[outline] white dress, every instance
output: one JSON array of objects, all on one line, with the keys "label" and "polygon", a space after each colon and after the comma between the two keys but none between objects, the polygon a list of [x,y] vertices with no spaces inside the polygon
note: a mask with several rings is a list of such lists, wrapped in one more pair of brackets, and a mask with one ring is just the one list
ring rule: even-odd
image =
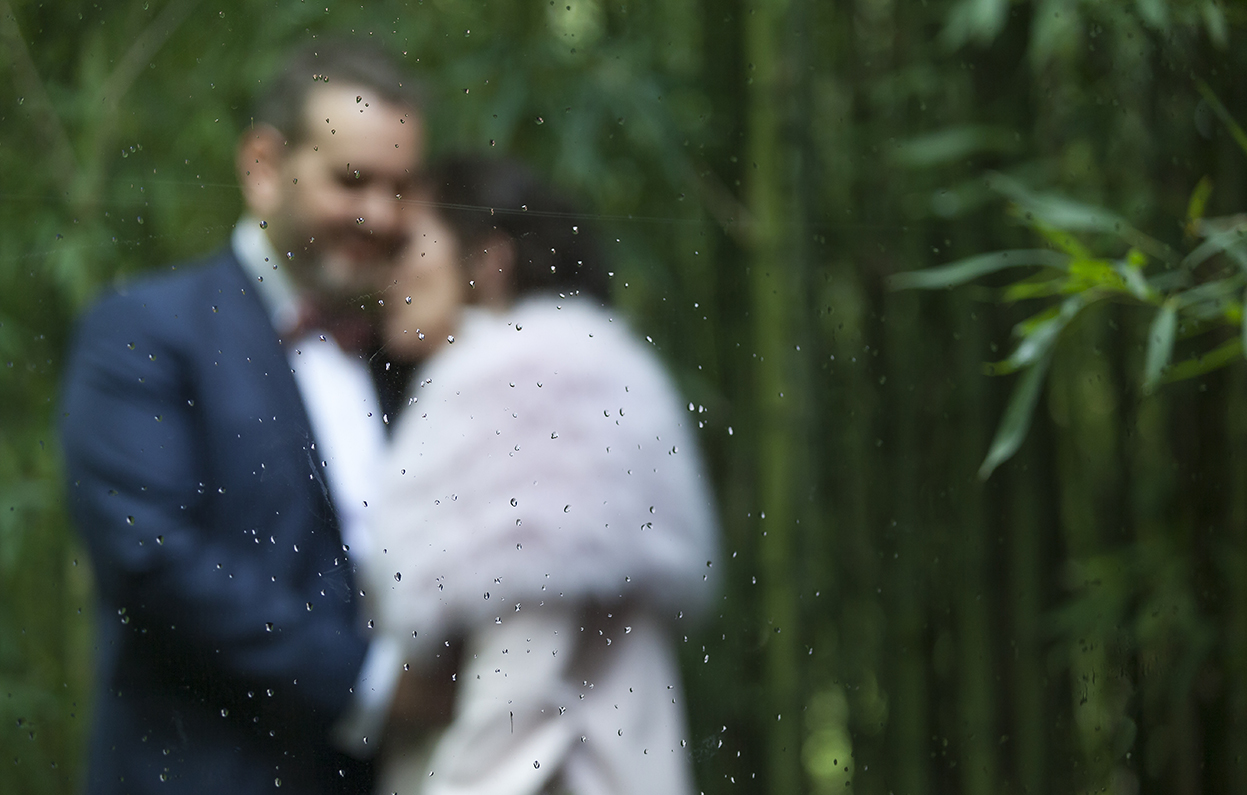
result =
[{"label": "white dress", "polygon": [[544,296],[524,301],[500,314],[475,309],[466,315],[454,342],[428,363],[397,426],[383,476],[371,578],[379,629],[404,643],[415,666],[428,659],[451,637],[467,638],[452,724],[425,749],[389,755],[382,772],[383,791],[429,795],[524,795],[547,792],[599,795],[691,793],[693,785],[685,739],[684,709],[674,648],[675,634],[714,597],[717,530],[711,493],[688,427],[694,422],[652,351],[634,338],[623,322],[584,300]]}]

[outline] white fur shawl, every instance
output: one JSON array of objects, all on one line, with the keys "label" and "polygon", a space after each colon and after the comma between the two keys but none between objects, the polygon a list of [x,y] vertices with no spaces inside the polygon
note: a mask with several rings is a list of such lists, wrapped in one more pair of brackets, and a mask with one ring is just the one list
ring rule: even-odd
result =
[{"label": "white fur shawl", "polygon": [[372,575],[380,624],[389,634],[404,637],[415,660],[443,638],[506,616],[528,604],[631,603],[669,620],[705,608],[715,588],[716,524],[711,493],[688,426],[696,420],[685,409],[654,353],[633,337],[623,321],[581,299],[563,300],[545,296],[524,301],[501,314],[477,311],[466,316],[454,342],[429,361],[396,428],[390,453],[383,469]]}]

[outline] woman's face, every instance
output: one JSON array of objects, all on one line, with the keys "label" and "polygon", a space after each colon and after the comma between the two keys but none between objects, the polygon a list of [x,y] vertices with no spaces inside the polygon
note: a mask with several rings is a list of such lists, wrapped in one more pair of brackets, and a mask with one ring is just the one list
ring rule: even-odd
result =
[{"label": "woman's face", "polygon": [[413,360],[423,359],[441,347],[455,330],[466,295],[467,281],[462,261],[462,248],[448,225],[426,195],[421,195],[410,209],[410,239],[404,251],[400,254],[393,287],[387,293],[385,304],[384,336],[386,349],[399,358]]}]

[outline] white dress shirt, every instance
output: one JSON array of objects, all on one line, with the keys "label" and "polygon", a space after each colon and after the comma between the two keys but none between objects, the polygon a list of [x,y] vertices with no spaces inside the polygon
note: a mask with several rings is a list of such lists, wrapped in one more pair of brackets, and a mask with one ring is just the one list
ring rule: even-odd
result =
[{"label": "white dress shirt", "polygon": [[[285,343],[286,354],[310,421],[317,452],[323,463],[344,543],[357,561],[370,555],[370,535],[367,528],[369,505],[374,503],[376,473],[387,448],[380,406],[367,362],[357,354],[342,350],[327,330],[312,329]],[[354,691],[354,700],[334,729],[334,742],[344,750],[361,757],[372,755],[401,674],[402,650],[391,638],[379,637],[372,640]],[[286,335],[297,327],[300,317],[300,296],[258,220],[244,214],[232,234],[232,250],[246,273],[255,280],[257,293],[279,335]]]}]

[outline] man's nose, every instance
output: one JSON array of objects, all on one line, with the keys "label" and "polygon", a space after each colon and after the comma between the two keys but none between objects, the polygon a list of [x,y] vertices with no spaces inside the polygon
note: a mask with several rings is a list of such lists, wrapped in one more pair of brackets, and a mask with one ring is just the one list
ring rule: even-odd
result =
[{"label": "man's nose", "polygon": [[380,188],[368,191],[360,210],[360,224],[362,228],[374,233],[393,236],[403,234],[405,227],[402,217],[400,200],[389,190]]}]

